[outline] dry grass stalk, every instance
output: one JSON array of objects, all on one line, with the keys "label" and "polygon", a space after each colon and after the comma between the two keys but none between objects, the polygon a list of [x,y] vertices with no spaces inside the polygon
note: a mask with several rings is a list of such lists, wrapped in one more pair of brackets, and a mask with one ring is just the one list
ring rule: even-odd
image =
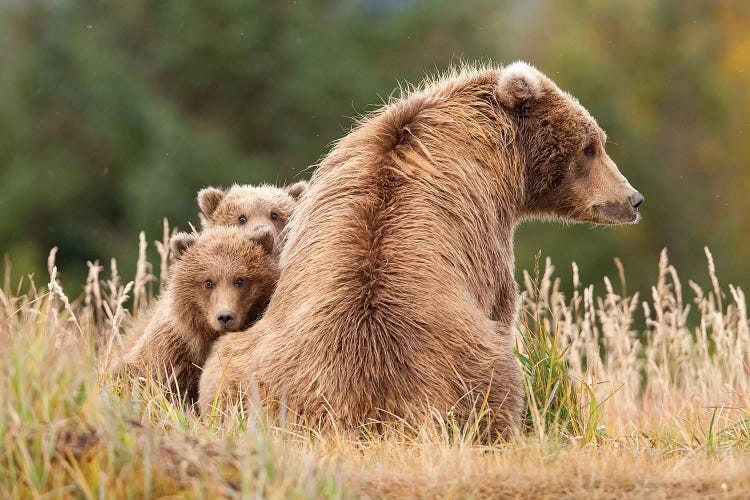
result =
[{"label": "dry grass stalk", "polygon": [[151,265],[147,260],[147,249],[148,245],[146,239],[145,234],[142,230],[139,234],[139,250],[133,289],[133,298],[132,315],[135,319],[139,312],[148,306],[152,292],[150,285],[154,278],[152,272]]},{"label": "dry grass stalk", "polygon": [[163,222],[163,232],[161,241],[156,241],[155,244],[158,253],[160,257],[160,268],[159,291],[164,290],[169,278],[169,268],[171,253],[170,239],[172,235],[176,233],[176,227],[170,231],[168,220],[164,217]]}]

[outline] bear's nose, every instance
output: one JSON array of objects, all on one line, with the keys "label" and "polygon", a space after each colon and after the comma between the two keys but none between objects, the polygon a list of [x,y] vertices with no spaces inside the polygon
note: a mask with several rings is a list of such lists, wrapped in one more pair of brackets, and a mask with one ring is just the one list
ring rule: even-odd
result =
[{"label": "bear's nose", "polygon": [[636,191],[631,195],[630,195],[628,199],[630,203],[633,208],[637,208],[644,202],[645,198],[642,194]]},{"label": "bear's nose", "polygon": [[226,328],[227,327],[231,324],[235,317],[233,313],[228,311],[223,311],[218,314],[217,319],[222,326]]}]

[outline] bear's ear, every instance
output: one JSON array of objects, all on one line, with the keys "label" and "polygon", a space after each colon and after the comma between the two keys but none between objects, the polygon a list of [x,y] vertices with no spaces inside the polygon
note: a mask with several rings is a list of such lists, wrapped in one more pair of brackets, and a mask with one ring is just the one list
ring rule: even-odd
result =
[{"label": "bear's ear", "polygon": [[273,230],[268,226],[264,226],[259,229],[254,231],[249,237],[252,240],[259,244],[266,252],[270,254],[274,251],[275,243],[275,238]]},{"label": "bear's ear", "polygon": [[173,254],[178,261],[185,253],[197,240],[197,235],[180,232],[172,236],[170,243],[171,249]]},{"label": "bear's ear", "polygon": [[535,100],[541,97],[543,92],[543,85],[542,76],[540,72],[529,64],[519,61],[503,68],[498,79],[498,99],[501,105],[511,110],[521,110],[525,108]]},{"label": "bear's ear", "polygon": [[199,208],[203,215],[207,217],[210,217],[216,209],[226,194],[223,190],[213,187],[207,187],[199,191],[197,197]]},{"label": "bear's ear", "polygon": [[303,180],[287,186],[283,189],[297,202],[301,197],[306,191],[308,187],[308,182]]}]

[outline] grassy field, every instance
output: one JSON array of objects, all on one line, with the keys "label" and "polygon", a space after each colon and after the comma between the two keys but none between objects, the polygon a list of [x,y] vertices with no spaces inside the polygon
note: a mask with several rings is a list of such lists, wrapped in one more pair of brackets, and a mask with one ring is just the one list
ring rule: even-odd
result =
[{"label": "grassy field", "polygon": [[[156,385],[116,382],[107,375],[107,365],[120,338],[132,320],[152,301],[160,283],[169,278],[164,270],[157,279],[145,257],[146,241],[142,234],[137,275],[131,283],[119,276],[115,261],[106,269],[92,262],[84,294],[73,300],[59,285],[53,250],[49,262],[50,280],[42,287],[30,277],[13,280],[9,261],[0,295],[0,498],[77,498],[186,496],[191,497],[485,497],[715,497],[744,498],[750,496],[750,334],[745,297],[739,287],[719,288],[710,253],[706,252],[712,288],[704,291],[692,282],[685,288],[664,253],[658,265],[659,277],[649,297],[627,296],[623,269],[615,284],[605,277],[603,294],[579,283],[574,264],[573,296],[563,297],[549,261],[524,276],[517,358],[524,371],[529,408],[524,433],[509,443],[477,444],[476,425],[449,422],[437,428],[409,430],[396,426],[385,436],[353,441],[341,436],[320,438],[313,429],[270,426],[260,415],[222,422],[203,420],[188,409],[171,404]],[[166,269],[169,230],[165,225],[163,240],[157,243],[162,269]],[[638,316],[647,318],[643,328],[636,326]]]}]

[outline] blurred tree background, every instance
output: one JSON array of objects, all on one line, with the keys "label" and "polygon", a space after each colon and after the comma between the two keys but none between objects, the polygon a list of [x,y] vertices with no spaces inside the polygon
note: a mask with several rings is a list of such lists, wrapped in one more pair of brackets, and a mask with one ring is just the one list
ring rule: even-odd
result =
[{"label": "blurred tree background", "polygon": [[531,268],[537,249],[552,257],[569,288],[571,260],[579,263],[583,282],[601,283],[602,275],[617,276],[612,258],[619,255],[625,265],[630,288],[646,292],[655,279],[658,253],[665,245],[682,276],[706,283],[704,245],[711,247],[722,279],[747,286],[750,281],[750,164],[750,1],[548,1],[338,0],[304,1],[220,0],[187,2],[183,0],[88,0],[66,1],[0,0],[0,253],[10,254],[16,275],[43,271],[50,247],[60,246],[58,261],[70,293],[81,288],[87,260],[117,258],[126,277],[134,271],[138,230],[145,229],[150,240],[160,238],[162,216],[183,228],[197,221],[194,195],[201,186],[290,181],[309,175],[303,170],[324,155],[332,141],[344,135],[355,117],[373,109],[402,81],[413,81],[466,59],[506,63],[523,58],[540,68],[587,107],[609,133],[608,151],[623,172],[646,197],[641,225],[614,229],[526,223],[515,240],[519,268]]}]

